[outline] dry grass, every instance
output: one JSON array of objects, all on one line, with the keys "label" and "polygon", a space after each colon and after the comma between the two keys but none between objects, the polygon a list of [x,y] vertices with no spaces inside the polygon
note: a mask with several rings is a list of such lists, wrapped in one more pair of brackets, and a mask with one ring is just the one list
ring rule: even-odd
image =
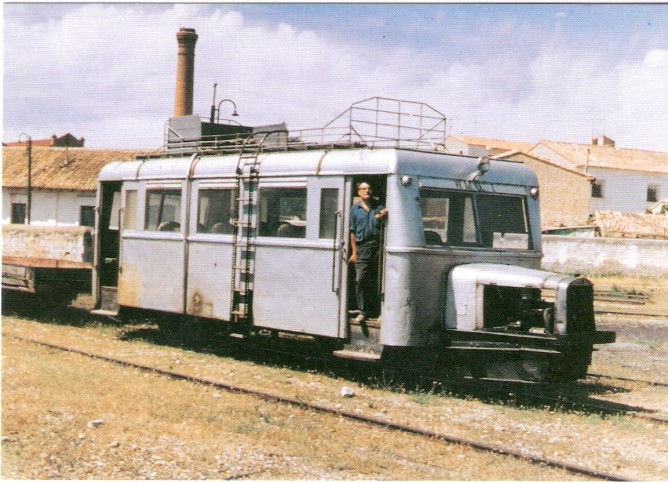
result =
[{"label": "dry grass", "polygon": [[596,302],[596,309],[611,311],[625,311],[649,314],[665,315],[668,321],[668,277],[656,277],[628,276],[621,274],[617,274],[594,276],[589,276],[583,274],[593,282],[596,290],[604,290],[623,294],[636,295],[641,294],[650,297],[642,304],[626,305],[620,302]]},{"label": "dry grass", "polygon": [[[119,479],[163,479],[236,478],[255,479],[554,480],[573,479],[573,475],[463,448],[373,428],[327,416],[152,375],[30,345],[3,337],[3,450],[2,476],[6,478]],[[155,366],[253,388],[459,436],[544,455],[609,472],[625,472],[633,479],[665,479],[668,474],[668,439],[665,429],[640,421],[514,407],[409,390],[402,392],[391,385],[374,387],[318,372],[300,372],[288,367],[265,366],[249,361],[148,343],[132,334],[156,332],[152,327],[86,324],[76,327],[4,317],[3,333],[35,338]],[[614,352],[594,354],[599,373],[607,371],[607,363],[635,360],[633,354]],[[590,390],[623,402],[629,393],[599,384]],[[668,401],[668,393],[657,389],[640,394],[650,401]],[[343,385],[354,388],[355,398],[341,398],[339,392]],[[87,428],[88,422],[102,419],[100,427]],[[665,361],[655,367],[668,373]],[[637,363],[651,362],[647,356]]]},{"label": "dry grass", "polygon": [[[423,479],[454,480],[511,478],[524,480],[565,479],[571,477],[566,473],[534,467],[511,459],[484,454],[465,448],[373,428],[330,416],[305,412],[288,406],[267,403],[248,396],[231,394],[122,367],[3,338],[3,414],[2,478],[57,479],[229,479],[388,479],[411,480]],[[23,326],[23,334],[36,327]]]}]

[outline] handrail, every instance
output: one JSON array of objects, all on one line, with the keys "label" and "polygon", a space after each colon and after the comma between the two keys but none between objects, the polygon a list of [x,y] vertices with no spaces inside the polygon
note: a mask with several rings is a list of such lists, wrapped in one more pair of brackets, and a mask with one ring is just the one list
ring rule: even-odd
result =
[{"label": "handrail", "polygon": [[[197,153],[235,154],[242,153],[250,146],[259,151],[278,151],[359,147],[376,148],[389,147],[433,151],[445,143],[446,131],[446,116],[424,103],[386,98],[374,97],[357,102],[322,127],[304,129],[295,131],[277,130],[269,132],[243,133],[194,137],[185,137],[168,127],[179,139],[167,139],[165,148],[169,151],[176,150],[181,153]],[[275,134],[285,135],[285,142],[275,143],[267,143],[267,138]]]}]

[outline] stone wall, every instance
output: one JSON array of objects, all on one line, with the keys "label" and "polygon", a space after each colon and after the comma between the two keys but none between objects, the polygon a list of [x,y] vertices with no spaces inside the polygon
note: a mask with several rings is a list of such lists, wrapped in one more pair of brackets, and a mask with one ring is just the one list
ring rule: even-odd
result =
[{"label": "stone wall", "polygon": [[16,257],[46,259],[73,262],[93,262],[93,251],[92,228],[86,227],[49,227],[30,225],[3,225],[2,230],[3,243],[2,250],[3,257]]},{"label": "stone wall", "polygon": [[564,273],[580,273],[593,275],[622,273],[633,276],[668,276],[668,240],[629,239],[615,238],[590,238],[550,235],[543,235],[542,242],[544,256],[542,266],[546,270]]}]

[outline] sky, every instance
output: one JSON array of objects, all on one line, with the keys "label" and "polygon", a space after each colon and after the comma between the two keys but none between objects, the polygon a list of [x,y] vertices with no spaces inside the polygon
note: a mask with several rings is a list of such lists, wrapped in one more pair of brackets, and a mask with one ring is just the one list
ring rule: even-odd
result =
[{"label": "sky", "polygon": [[[208,119],[213,98],[213,85],[217,83],[216,104],[223,99],[233,99],[240,116],[233,119],[249,126],[286,122],[291,130],[322,127],[357,101],[378,96],[426,103],[447,116],[446,133],[534,143],[543,139],[587,144],[601,133],[615,140],[618,147],[668,151],[668,4],[477,4],[207,3],[3,3],[3,142],[14,142],[24,133],[37,140],[69,132],[93,148],[157,148],[163,145],[165,123],[173,113],[177,51],[176,33],[181,27],[194,28],[199,36],[196,47],[194,112]],[[222,103],[220,118],[230,117],[232,104]]]}]

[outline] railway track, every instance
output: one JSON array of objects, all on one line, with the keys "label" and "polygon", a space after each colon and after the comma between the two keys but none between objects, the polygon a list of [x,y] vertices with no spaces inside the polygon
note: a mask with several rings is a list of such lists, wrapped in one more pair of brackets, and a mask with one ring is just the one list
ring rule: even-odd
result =
[{"label": "railway track", "polygon": [[175,379],[214,387],[231,392],[248,395],[266,401],[293,406],[305,410],[310,410],[345,418],[365,424],[439,440],[448,443],[466,446],[478,450],[500,455],[513,457],[534,464],[538,464],[567,471],[574,474],[607,481],[633,481],[624,476],[608,473],[558,460],[529,454],[496,445],[492,445],[481,442],[393,422],[388,420],[367,416],[323,405],[317,404],[230,384],[224,382],[131,362],[74,348],[17,336],[3,335],[10,338],[28,343],[66,352],[73,353],[86,357],[169,377]]},{"label": "railway track", "polygon": [[[594,400],[581,400],[589,395],[589,387],[581,382],[565,383],[543,383],[535,384],[517,381],[506,381],[490,379],[456,378],[431,374],[418,374],[406,381],[406,376],[386,367],[359,372],[361,365],[356,365],[354,369],[342,369],[336,374],[347,379],[355,379],[361,382],[369,376],[384,380],[396,380],[398,384],[430,389],[437,387],[461,398],[474,396],[483,401],[497,404],[501,402],[518,407],[527,407],[574,411],[586,414],[598,414],[602,416],[624,416],[648,420],[661,424],[668,424],[668,419],[654,415],[652,410],[643,407],[626,405],[600,399]],[[253,346],[253,353],[263,352],[279,359],[278,364],[294,364],[295,358],[299,358],[307,364],[308,369],[314,369],[313,365],[331,370],[333,360],[321,354],[303,354],[298,348],[292,347],[288,350],[281,350],[269,344],[260,343]],[[590,376],[608,379],[662,386],[667,384],[657,382],[619,378],[597,374]]]},{"label": "railway track", "polygon": [[630,378],[614,376],[594,373],[589,373],[588,377],[596,379],[605,379],[637,383],[654,386],[668,387],[668,383],[659,381],[655,381],[639,379]]}]

